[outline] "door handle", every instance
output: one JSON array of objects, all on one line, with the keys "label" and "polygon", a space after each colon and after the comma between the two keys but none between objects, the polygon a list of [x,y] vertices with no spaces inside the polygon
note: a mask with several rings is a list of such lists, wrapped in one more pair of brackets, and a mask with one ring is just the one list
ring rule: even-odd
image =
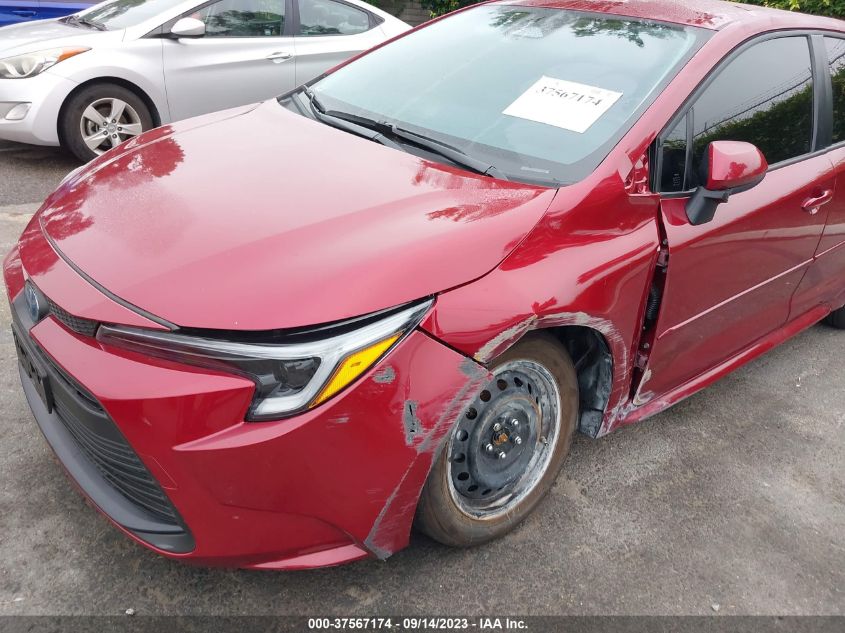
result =
[{"label": "door handle", "polygon": [[275,63],[280,63],[287,60],[292,58],[293,56],[290,52],[284,51],[280,51],[269,54],[266,59]]},{"label": "door handle", "polygon": [[14,15],[21,17],[32,17],[36,16],[36,11],[32,10],[13,10],[10,12]]},{"label": "door handle", "polygon": [[833,200],[834,194],[833,190],[825,190],[817,196],[811,197],[805,200],[802,207],[805,211],[812,215],[814,215],[818,213],[821,207]]}]

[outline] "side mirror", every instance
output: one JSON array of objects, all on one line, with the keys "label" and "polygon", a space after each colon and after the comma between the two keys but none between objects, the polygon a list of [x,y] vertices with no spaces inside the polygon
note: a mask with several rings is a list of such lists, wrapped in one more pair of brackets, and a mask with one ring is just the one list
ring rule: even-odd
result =
[{"label": "side mirror", "polygon": [[708,145],[702,165],[702,179],[706,184],[698,189],[687,204],[686,211],[689,222],[693,225],[699,225],[712,221],[719,204],[727,202],[731,195],[750,190],[762,182],[768,170],[768,164],[763,154],[757,147],[750,143],[733,141],[714,141]]},{"label": "side mirror", "polygon": [[170,30],[170,36],[177,38],[194,38],[203,37],[206,32],[205,23],[195,18],[186,17],[178,20]]}]

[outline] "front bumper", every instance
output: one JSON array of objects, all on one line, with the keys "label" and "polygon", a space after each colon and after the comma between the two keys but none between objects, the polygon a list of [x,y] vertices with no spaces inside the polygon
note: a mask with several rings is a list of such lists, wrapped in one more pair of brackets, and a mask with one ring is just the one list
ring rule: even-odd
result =
[{"label": "front bumper", "polygon": [[[59,145],[58,124],[59,113],[63,103],[77,84],[69,79],[52,74],[48,70],[34,77],[23,79],[0,79],[0,118],[0,139],[17,142],[40,145],[53,146]],[[5,118],[5,113],[16,104],[31,103],[28,113],[22,120],[9,120]]]},{"label": "front bumper", "polygon": [[[173,507],[178,529],[150,529],[115,510],[114,489],[103,493],[78,464],[86,462],[67,432],[67,421],[47,412],[27,371],[21,371],[23,386],[36,418],[65,468],[90,500],[128,535],[164,555],[208,565],[287,569],[337,564],[369,556],[386,557],[407,544],[417,500],[442,438],[487,373],[483,368],[417,330],[344,393],[312,411],[280,422],[243,422],[254,388],[249,380],[148,358],[101,344],[91,337],[79,334],[51,314],[29,329],[19,316],[17,336],[94,398]],[[6,284],[17,297],[22,281],[16,275],[30,275],[36,285],[50,286],[49,275],[67,275],[62,259],[32,275],[15,250],[6,261]],[[49,297],[61,305],[63,297]]]}]

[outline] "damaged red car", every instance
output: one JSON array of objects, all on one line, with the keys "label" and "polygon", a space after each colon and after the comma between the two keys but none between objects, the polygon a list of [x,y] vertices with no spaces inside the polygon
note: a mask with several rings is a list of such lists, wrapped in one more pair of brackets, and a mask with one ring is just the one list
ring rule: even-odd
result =
[{"label": "damaged red car", "polygon": [[530,514],[555,481],[576,430],[594,438],[663,410],[819,320],[845,328],[845,33],[844,22],[718,2],[521,0],[482,4],[433,22],[355,59],[277,100],[189,120],[140,135],[69,176],[41,207],[4,263],[23,389],[39,426],[72,479],[96,507],[131,538],[164,555],[201,564],[285,570],[330,565],[371,557],[385,558],[407,545],[413,524],[442,543],[464,547],[502,536]]}]

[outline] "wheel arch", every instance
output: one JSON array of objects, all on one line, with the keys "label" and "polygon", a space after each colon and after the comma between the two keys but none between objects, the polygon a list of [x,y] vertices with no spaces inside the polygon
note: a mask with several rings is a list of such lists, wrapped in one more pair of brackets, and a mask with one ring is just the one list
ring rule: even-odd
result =
[{"label": "wheel arch", "polygon": [[159,127],[162,123],[162,119],[158,108],[152,98],[138,85],[128,80],[119,77],[111,76],[104,76],[87,80],[77,85],[65,98],[60,108],[56,123],[58,137],[61,143],[64,144],[61,122],[70,101],[73,97],[83,90],[95,85],[104,84],[114,84],[129,90],[142,100],[147,107],[153,119],[154,127]]},{"label": "wheel arch", "polygon": [[563,343],[569,353],[576,370],[579,390],[579,414],[578,431],[594,438],[599,435],[613,390],[614,362],[612,351],[604,334],[595,328],[578,325],[565,325],[539,330],[548,332]]},{"label": "wheel arch", "polygon": [[460,323],[442,320],[437,313],[423,323],[423,328],[440,340],[486,367],[530,333],[535,332],[549,333],[562,343],[569,353],[576,370],[579,386],[579,431],[593,438],[601,436],[611,431],[625,414],[631,383],[631,342],[625,333],[627,324],[613,321],[609,315],[599,316],[579,311],[551,311],[547,314],[531,314],[512,317],[506,321],[493,320],[485,314],[483,322],[467,318],[468,314],[462,311]]},{"label": "wheel arch", "polygon": [[494,357],[482,359],[476,353],[476,360],[484,360],[486,365],[514,346],[526,336],[532,333],[547,333],[562,343],[568,352],[575,368],[578,381],[579,395],[579,414],[578,431],[595,439],[600,435],[613,392],[615,362],[612,348],[605,333],[607,328],[602,329],[588,325],[569,323],[557,325],[545,325],[536,322],[532,327],[526,328],[508,341],[506,345],[497,349]]}]

